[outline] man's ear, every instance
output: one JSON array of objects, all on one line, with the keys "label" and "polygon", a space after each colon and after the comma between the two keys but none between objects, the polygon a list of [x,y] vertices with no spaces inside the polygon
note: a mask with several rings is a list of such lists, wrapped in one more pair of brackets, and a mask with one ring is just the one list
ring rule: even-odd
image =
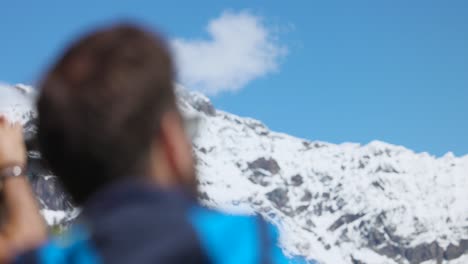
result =
[{"label": "man's ear", "polygon": [[171,111],[164,114],[161,120],[160,135],[161,142],[160,143],[168,163],[168,167],[171,171],[172,177],[177,177],[176,181],[184,184],[193,181],[192,177],[194,169],[194,160],[192,154],[192,147],[188,137],[184,129],[181,115],[177,112]]}]

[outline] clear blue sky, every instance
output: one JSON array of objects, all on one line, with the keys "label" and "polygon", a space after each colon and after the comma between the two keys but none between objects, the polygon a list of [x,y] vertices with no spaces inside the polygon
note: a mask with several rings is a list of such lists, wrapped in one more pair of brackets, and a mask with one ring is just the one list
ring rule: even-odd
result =
[{"label": "clear blue sky", "polygon": [[241,91],[222,93],[211,98],[218,108],[241,115],[260,119],[272,129],[308,139],[338,143],[348,141],[364,143],[376,139],[406,146],[417,151],[426,151],[439,156],[448,151],[461,155],[468,154],[468,1],[409,1],[405,0],[377,1],[184,1],[173,0],[163,4],[158,1],[73,1],[8,1],[1,4],[0,27],[0,81],[34,83],[48,64],[70,40],[95,25],[124,18],[130,18],[158,27],[170,37],[189,38],[206,38],[205,25],[226,10],[247,10],[263,18],[266,24],[279,28],[278,41],[288,49],[288,54],[282,58],[278,71],[250,82]]}]

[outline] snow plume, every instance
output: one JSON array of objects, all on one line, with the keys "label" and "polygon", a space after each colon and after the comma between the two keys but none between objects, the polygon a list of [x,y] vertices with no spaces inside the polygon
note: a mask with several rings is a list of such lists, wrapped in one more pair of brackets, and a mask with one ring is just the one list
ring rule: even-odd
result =
[{"label": "snow plume", "polygon": [[241,89],[251,81],[257,78],[277,70],[279,65],[279,59],[287,53],[287,49],[279,44],[272,30],[265,25],[260,17],[245,11],[243,12],[225,12],[219,17],[209,22],[206,29],[211,39],[174,39],[171,43],[175,53],[180,80],[183,84],[209,94],[215,94],[225,91],[236,91]]}]

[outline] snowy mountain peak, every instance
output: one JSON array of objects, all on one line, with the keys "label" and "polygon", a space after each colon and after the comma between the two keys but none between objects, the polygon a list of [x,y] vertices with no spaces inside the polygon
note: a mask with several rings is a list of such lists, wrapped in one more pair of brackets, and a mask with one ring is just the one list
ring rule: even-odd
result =
[{"label": "snowy mountain peak", "polygon": [[210,111],[208,115],[201,109],[213,107],[205,96],[201,101],[190,98],[198,98],[197,93],[189,92],[180,98],[201,113],[204,125],[194,141],[194,147],[199,161],[198,168],[201,181],[201,196],[208,205],[230,211],[253,211],[261,213],[281,227],[284,245],[292,254],[301,255],[327,263],[419,263],[426,261],[457,263],[466,260],[462,255],[468,253],[468,165],[468,156],[458,158],[449,153],[440,159],[426,153],[416,153],[406,148],[379,141],[373,141],[366,145],[352,143],[334,144],[317,141],[310,141],[271,131],[262,122],[248,118],[243,118],[221,111]]},{"label": "snowy mountain peak", "polygon": [[0,84],[0,113],[6,116],[9,120],[13,121],[17,121],[22,123],[26,123],[31,117],[34,113],[34,108],[33,104],[35,97],[35,93],[33,89],[29,86],[19,84],[15,86],[11,86],[4,84]]}]

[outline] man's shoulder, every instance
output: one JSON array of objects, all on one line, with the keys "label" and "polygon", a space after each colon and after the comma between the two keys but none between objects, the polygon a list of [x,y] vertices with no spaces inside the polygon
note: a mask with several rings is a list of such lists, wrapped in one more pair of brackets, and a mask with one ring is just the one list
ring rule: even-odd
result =
[{"label": "man's shoulder", "polygon": [[213,263],[272,263],[279,264],[292,262],[283,253],[279,246],[278,233],[277,229],[258,215],[238,215],[225,213],[201,207],[195,207],[190,210],[189,214],[189,218],[199,238],[200,242]]},{"label": "man's shoulder", "polygon": [[[285,256],[279,246],[277,230],[260,216],[254,215],[249,216],[228,214],[198,206],[194,206],[187,211],[186,220],[193,231],[188,232],[177,224],[167,226],[170,236],[159,236],[149,230],[147,237],[138,232],[139,237],[122,235],[129,232],[118,233],[108,231],[106,237],[97,240],[101,242],[96,244],[96,235],[83,225],[74,226],[61,237],[50,241],[38,249],[23,254],[13,263],[40,264],[74,263],[85,264],[112,263],[154,263],[154,260],[165,260],[160,263],[175,263],[258,264],[308,263],[308,262],[290,259]],[[167,256],[172,256],[169,262]],[[110,244],[105,242],[114,241]],[[208,262],[204,261],[206,256]]]}]

